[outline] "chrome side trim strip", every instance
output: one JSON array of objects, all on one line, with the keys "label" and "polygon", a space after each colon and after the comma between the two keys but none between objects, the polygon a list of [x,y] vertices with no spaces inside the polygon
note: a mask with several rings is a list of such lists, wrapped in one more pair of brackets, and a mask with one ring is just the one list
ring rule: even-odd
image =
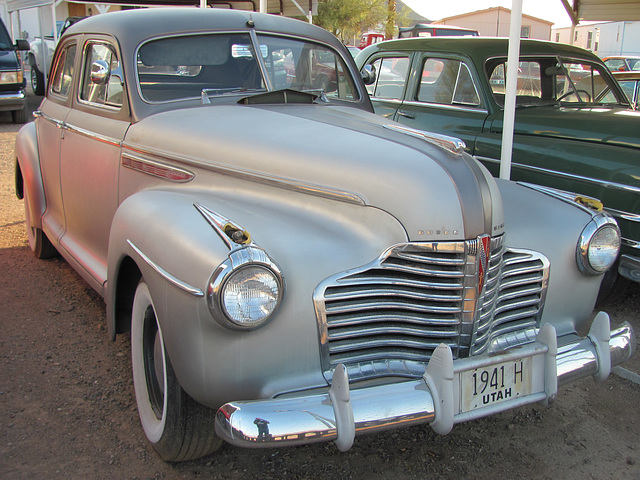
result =
[{"label": "chrome side trim strip", "polygon": [[621,218],[625,220],[637,223],[640,223],[640,215],[628,212],[618,210],[609,208],[605,209],[612,215],[615,217]]},{"label": "chrome side trim strip", "polygon": [[470,112],[484,114],[488,115],[488,110],[484,108],[473,107],[469,106],[455,105],[439,104],[435,103],[412,101],[406,101],[401,104],[410,106],[421,107],[425,107],[439,108],[445,110],[452,110],[464,112]]},{"label": "chrome side trim strip", "polygon": [[218,173],[258,183],[277,187],[292,191],[298,192],[362,206],[368,205],[366,200],[358,194],[332,188],[320,185],[303,182],[287,178],[253,172],[237,168],[204,162],[180,156],[157,151],[131,144],[123,144],[123,148],[140,153],[147,154],[173,162],[177,162],[199,168],[203,168]]},{"label": "chrome side trim strip", "polygon": [[203,297],[204,293],[201,289],[194,287],[187,283],[177,278],[165,270],[154,262],[139,249],[131,240],[127,239],[127,242],[131,247],[140,257],[143,260],[155,271],[172,284],[178,288],[196,297]]},{"label": "chrome side trim strip", "polygon": [[416,137],[449,150],[454,153],[459,155],[462,154],[466,147],[466,145],[462,140],[455,137],[437,134],[399,125],[385,124],[384,128]]},{"label": "chrome side trim strip", "polygon": [[[580,181],[597,185],[604,188],[626,191],[636,193],[640,193],[640,187],[635,187],[628,185],[577,175],[532,166],[518,163],[513,163],[512,166],[526,170],[550,175],[563,178],[569,178]],[[477,156],[475,158],[480,161],[484,161],[496,164],[500,163],[501,160],[487,157]]]},{"label": "chrome side trim strip", "polygon": [[46,121],[53,124],[54,125],[58,128],[63,128],[64,124],[64,122],[63,122],[43,113],[41,110],[37,110],[33,112],[33,117],[36,118],[41,118]]},{"label": "chrome side trim strip", "polygon": [[122,141],[111,137],[106,136],[69,124],[63,123],[63,127],[70,131],[98,141],[104,143],[118,147],[122,147]]}]

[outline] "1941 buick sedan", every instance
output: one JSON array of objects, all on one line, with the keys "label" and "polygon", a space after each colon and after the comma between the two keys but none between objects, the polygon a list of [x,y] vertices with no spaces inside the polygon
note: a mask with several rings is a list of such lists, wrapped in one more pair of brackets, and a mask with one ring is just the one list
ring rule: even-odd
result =
[{"label": "1941 buick sedan", "polygon": [[458,423],[533,402],[552,403],[559,385],[590,374],[600,381],[630,356],[636,339],[629,324],[612,329],[606,312],[592,312],[602,276],[615,261],[621,241],[617,224],[609,215],[537,187],[498,180],[466,152],[460,140],[410,129],[375,115],[352,57],[339,41],[324,30],[296,20],[245,12],[204,9],[154,9],[112,13],[89,18],[71,27],[56,48],[47,94],[32,122],[21,129],[16,144],[16,184],[18,196],[24,198],[29,244],[38,258],[60,253],[106,301],[109,335],[130,332],[133,378],[139,414],[145,434],[161,457],[172,462],[210,454],[224,441],[246,447],[271,447],[334,440],[341,451],[350,448],[356,435],[425,422],[444,435]]}]

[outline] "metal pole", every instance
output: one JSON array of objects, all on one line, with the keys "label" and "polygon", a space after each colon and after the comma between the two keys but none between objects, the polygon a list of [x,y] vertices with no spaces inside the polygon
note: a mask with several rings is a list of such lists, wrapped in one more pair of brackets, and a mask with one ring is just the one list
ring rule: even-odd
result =
[{"label": "metal pole", "polygon": [[503,126],[500,171],[500,178],[505,179],[510,179],[515,118],[515,114],[520,43],[522,8],[522,0],[512,0],[512,7],[510,23],[510,31],[506,78],[506,85]]}]

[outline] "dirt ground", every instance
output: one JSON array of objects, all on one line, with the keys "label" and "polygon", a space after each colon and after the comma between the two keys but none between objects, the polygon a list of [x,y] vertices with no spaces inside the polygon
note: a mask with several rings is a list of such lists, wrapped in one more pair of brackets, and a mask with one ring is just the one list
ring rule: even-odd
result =
[{"label": "dirt ground", "polygon": [[[341,454],[332,443],[284,449],[246,450],[226,445],[217,454],[197,461],[171,465],[160,460],[146,441],[137,417],[129,358],[129,336],[122,335],[112,344],[105,333],[105,304],[62,259],[37,261],[27,247],[22,203],[14,195],[14,143],[18,127],[10,123],[10,115],[0,113],[0,479],[316,479],[444,479],[529,478],[552,479],[640,479],[640,385],[615,375],[600,385],[589,378],[562,388],[553,407],[528,406],[485,419],[455,426],[451,434],[441,437],[425,426],[356,438],[354,448]],[[621,301],[607,308],[615,324],[628,319],[640,333],[640,289],[635,285]],[[637,355],[624,368],[640,374],[640,360]]]}]

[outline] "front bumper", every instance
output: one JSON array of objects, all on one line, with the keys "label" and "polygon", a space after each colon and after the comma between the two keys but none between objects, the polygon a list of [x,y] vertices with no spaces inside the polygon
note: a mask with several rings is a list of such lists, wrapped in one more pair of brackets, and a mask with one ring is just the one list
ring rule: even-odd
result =
[{"label": "front bumper", "polygon": [[0,111],[8,111],[19,110],[23,108],[26,104],[26,96],[25,91],[21,89],[17,91],[8,91],[0,92]]},{"label": "front bumper", "polygon": [[[218,410],[216,418],[216,432],[224,440],[237,446],[248,447],[280,447],[334,440],[341,451],[351,447],[356,434],[394,429],[417,424],[429,423],[437,433],[447,434],[454,424],[490,415],[530,403],[539,402],[548,405],[555,399],[558,386],[592,374],[597,381],[605,380],[614,366],[629,359],[635,350],[635,334],[630,324],[626,323],[614,330],[610,330],[608,314],[601,312],[595,318],[588,336],[557,339],[555,329],[549,324],[543,326],[535,342],[492,355],[453,360],[450,349],[443,345],[436,349],[421,379],[350,390],[345,368],[341,364],[336,370],[331,388],[328,393],[290,398],[235,402],[225,404]],[[469,380],[470,373],[523,358],[531,358],[532,392],[483,407],[461,409],[462,390],[469,387],[461,379],[463,375]]]}]

